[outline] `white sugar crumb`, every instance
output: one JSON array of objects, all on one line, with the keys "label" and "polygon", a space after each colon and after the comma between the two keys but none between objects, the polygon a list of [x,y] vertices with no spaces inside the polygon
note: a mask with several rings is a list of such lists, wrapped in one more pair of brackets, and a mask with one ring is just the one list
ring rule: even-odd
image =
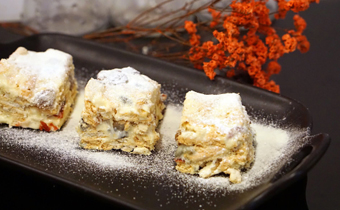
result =
[{"label": "white sugar crumb", "polygon": [[[136,190],[132,192],[124,189],[137,189],[158,188],[161,182],[162,187],[168,190],[156,192],[154,196],[160,206],[166,207],[170,202],[180,202],[187,205],[197,204],[197,208],[204,208],[204,206],[215,206],[217,204],[203,198],[211,196],[220,197],[226,196],[230,193],[245,191],[267,181],[286,163],[290,161],[289,157],[296,152],[305,142],[301,138],[308,133],[299,130],[278,128],[272,125],[253,123],[252,127],[256,132],[256,159],[251,169],[242,173],[242,182],[238,184],[231,184],[225,175],[211,177],[206,179],[193,175],[181,173],[175,170],[174,155],[177,146],[175,135],[180,124],[182,106],[178,103],[171,103],[167,105],[164,118],[161,122],[159,130],[161,137],[160,141],[156,144],[156,150],[149,156],[129,154],[117,150],[104,152],[92,151],[81,149],[78,144],[80,140],[75,129],[80,119],[85,94],[81,91],[78,96],[75,108],[69,119],[60,132],[49,133],[27,129],[0,127],[1,148],[19,147],[23,150],[34,154],[44,160],[43,167],[48,171],[51,167],[47,156],[56,158],[59,163],[66,163],[59,166],[71,174],[76,174],[81,177],[87,173],[94,177],[93,182],[100,187],[108,189],[118,197],[131,196],[131,200],[143,200],[143,193]],[[161,194],[167,191],[171,192],[165,199]],[[153,185],[144,185],[154,179]]]},{"label": "white sugar crumb", "polygon": [[48,89],[46,90],[42,90],[38,92],[35,94],[33,100],[32,98],[32,102],[36,104],[40,107],[49,107],[53,105],[55,101],[56,96],[56,92],[54,90]]},{"label": "white sugar crumb", "polygon": [[128,81],[128,77],[123,73],[119,70],[115,71],[111,71],[103,70],[98,74],[97,79],[103,81],[101,82],[113,85],[116,85],[129,82]]}]

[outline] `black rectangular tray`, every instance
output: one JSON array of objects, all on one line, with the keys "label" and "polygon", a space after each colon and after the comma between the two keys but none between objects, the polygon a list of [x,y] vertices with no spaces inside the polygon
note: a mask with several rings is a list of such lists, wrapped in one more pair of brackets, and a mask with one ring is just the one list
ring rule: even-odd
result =
[{"label": "black rectangular tray", "polygon": [[[215,94],[229,92],[237,92],[241,94],[243,103],[251,116],[261,116],[267,120],[275,122],[278,126],[311,129],[312,121],[307,109],[301,104],[291,99],[247,85],[241,84],[218,76],[214,81],[210,81],[201,71],[177,65],[160,60],[124,51],[108,46],[74,37],[56,34],[41,34],[25,38],[15,42],[0,45],[0,58],[6,58],[19,46],[23,46],[30,50],[37,51],[43,51],[49,48],[55,48],[69,53],[73,56],[76,69],[76,73],[89,78],[94,76],[96,71],[103,69],[108,69],[132,66],[160,83],[165,87],[175,84],[177,89],[176,96],[177,100],[182,101],[187,90],[194,90],[199,92]],[[52,163],[36,159],[34,154],[16,154],[9,146],[3,146],[0,138],[0,164],[15,167],[22,171],[28,171],[43,177],[52,179],[96,197],[109,201],[110,205],[136,209],[160,209],[159,203],[154,196],[157,192],[166,201],[169,197],[169,188],[163,185],[161,180],[154,180],[144,181],[140,186],[137,180],[133,185],[133,191],[139,191],[139,195],[148,195],[148,199],[135,199],[131,188],[118,189],[120,191],[132,191],[121,195],[111,189],[106,184],[107,177],[101,180],[85,172],[78,172],[87,178],[82,180],[63,171],[58,168],[58,158]],[[325,133],[314,136],[306,136],[310,143],[293,156],[293,163],[279,171],[267,182],[241,193],[235,193],[220,197],[213,196],[204,198],[202,202],[207,202],[215,204],[207,206],[203,209],[252,209],[306,174],[311,167],[320,159],[327,149],[330,142],[329,136]],[[162,209],[197,209],[199,206],[196,200],[190,200],[190,192],[186,203],[173,200],[166,205],[162,205]],[[132,184],[126,179],[119,179],[125,187]],[[87,69],[86,76],[82,71],[83,67]],[[179,187],[178,190],[185,190],[185,187]],[[44,169],[48,165],[48,172]],[[138,179],[138,177],[131,177],[131,179]]]}]

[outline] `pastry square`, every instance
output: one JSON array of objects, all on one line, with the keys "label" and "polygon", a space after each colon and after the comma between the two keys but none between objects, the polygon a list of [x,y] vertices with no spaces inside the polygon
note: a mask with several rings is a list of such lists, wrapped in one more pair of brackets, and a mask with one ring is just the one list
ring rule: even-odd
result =
[{"label": "pastry square", "polygon": [[163,118],[162,112],[165,107],[162,100],[163,96],[160,91],[161,85],[142,74],[138,71],[130,67],[120,69],[104,70],[99,72],[96,79],[91,78],[85,88],[85,97],[84,101],[85,105],[81,115],[82,119],[77,130],[81,138],[80,146],[86,149],[103,150],[120,149],[124,151],[132,153],[149,155],[153,149],[160,136],[156,129],[160,120]]},{"label": "pastry square", "polygon": [[30,51],[20,46],[15,52],[10,55],[8,59],[1,59],[0,64],[0,123],[7,123],[10,127],[13,126],[51,131],[59,130],[67,119],[73,108],[77,91],[77,83],[74,74],[74,68],[72,56],[66,53],[53,49],[49,49],[44,52],[38,52]]},{"label": "pastry square", "polygon": [[177,164],[176,169],[184,173],[197,174],[201,177],[205,178],[222,172],[230,175],[230,181],[234,183],[241,183],[241,170],[249,168],[254,160],[254,149],[253,142],[255,138],[255,134],[250,126],[251,122],[241,101],[240,95],[235,93],[229,93],[217,95],[204,95],[190,90],[186,95],[183,108],[180,127],[175,137],[177,141],[178,147],[175,154],[175,160]]}]

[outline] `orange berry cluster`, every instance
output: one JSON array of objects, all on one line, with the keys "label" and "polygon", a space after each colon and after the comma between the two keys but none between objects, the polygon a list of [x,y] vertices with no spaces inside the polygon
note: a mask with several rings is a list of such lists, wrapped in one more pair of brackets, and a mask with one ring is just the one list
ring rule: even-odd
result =
[{"label": "orange berry cluster", "polygon": [[[279,73],[281,69],[280,65],[277,61],[280,57],[287,53],[293,52],[297,49],[304,53],[309,50],[310,45],[306,37],[302,34],[306,27],[306,23],[303,18],[297,14],[293,17],[295,30],[286,30],[287,33],[280,37],[272,25],[270,17],[270,11],[266,5],[267,0],[235,0],[229,5],[231,12],[226,15],[210,7],[208,10],[213,18],[209,26],[213,29],[221,23],[224,30],[214,30],[212,35],[216,38],[216,42],[211,41],[201,42],[201,36],[197,34],[198,30],[196,24],[191,21],[185,21],[185,28],[190,37],[189,41],[191,46],[188,57],[193,64],[195,68],[204,70],[205,73],[212,81],[216,75],[215,69],[227,69],[226,76],[230,78],[234,76],[236,70],[242,70],[247,72],[253,81],[253,85],[271,91],[279,93],[281,88],[273,81],[269,79],[271,75]],[[287,12],[291,10],[296,13],[307,9],[310,3],[317,2],[320,0],[276,0],[278,4],[278,10],[274,18],[285,18]],[[240,32],[241,28],[246,30],[243,36]]]}]

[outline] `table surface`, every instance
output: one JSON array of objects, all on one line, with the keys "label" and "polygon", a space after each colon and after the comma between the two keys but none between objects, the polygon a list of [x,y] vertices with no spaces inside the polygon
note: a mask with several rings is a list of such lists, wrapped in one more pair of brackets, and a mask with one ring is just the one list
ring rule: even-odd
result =
[{"label": "table surface", "polygon": [[[321,0],[320,4],[314,4],[306,11],[300,14],[307,21],[307,28],[305,33],[311,44],[310,52],[303,54],[299,52],[283,56],[279,61],[282,66],[281,73],[272,78],[281,86],[281,94],[297,100],[306,106],[309,110],[313,119],[313,125],[312,134],[325,133],[330,134],[332,141],[328,150],[324,156],[308,174],[308,175],[275,196],[257,209],[308,209],[312,210],[327,209],[340,209],[340,181],[338,177],[340,173],[340,138],[340,111],[339,107],[340,101],[339,93],[340,89],[340,65],[340,28],[337,24],[340,13],[340,0]],[[80,208],[84,207],[109,208],[110,204],[68,187],[50,180],[42,180],[32,175],[18,170],[8,165],[0,165],[0,195],[1,205],[4,209],[41,208],[58,209],[70,206]],[[22,36],[9,33],[0,27],[0,42],[5,42],[17,39]],[[282,28],[292,27],[289,15],[285,20],[276,21],[275,26]]]}]

